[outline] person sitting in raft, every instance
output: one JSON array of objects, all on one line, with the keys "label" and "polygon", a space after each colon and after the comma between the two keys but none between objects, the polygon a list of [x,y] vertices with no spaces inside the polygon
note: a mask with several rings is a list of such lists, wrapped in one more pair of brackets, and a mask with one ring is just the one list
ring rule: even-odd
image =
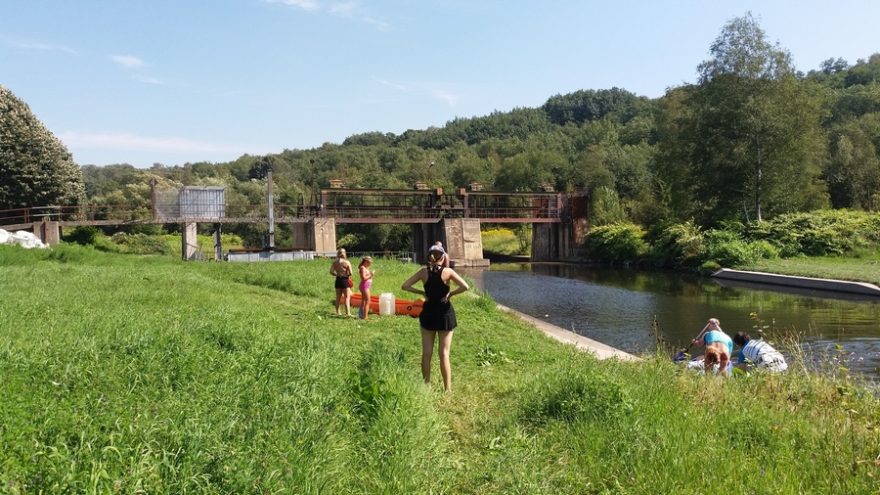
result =
[{"label": "person sitting in raft", "polygon": [[723,331],[720,326],[720,321],[716,318],[710,318],[707,324],[698,336],[692,341],[692,345],[698,346],[705,345],[704,362],[704,371],[707,375],[717,363],[719,370],[723,376],[729,376],[730,357],[733,353],[733,342],[730,336]]},{"label": "person sitting in raft", "polygon": [[748,333],[740,331],[733,338],[733,342],[741,347],[738,357],[738,362],[737,367],[744,370],[754,367],[760,370],[766,370],[772,372],[783,372],[787,370],[787,364],[783,355],[771,345],[767,342],[761,339],[751,339]]}]

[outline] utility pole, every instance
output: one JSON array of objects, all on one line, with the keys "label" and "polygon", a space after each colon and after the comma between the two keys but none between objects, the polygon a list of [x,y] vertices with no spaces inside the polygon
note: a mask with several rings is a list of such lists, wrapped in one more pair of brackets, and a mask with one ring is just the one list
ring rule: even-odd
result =
[{"label": "utility pole", "polygon": [[268,249],[270,252],[274,251],[275,243],[275,230],[274,215],[273,192],[273,180],[271,167],[267,171],[267,186],[268,208],[268,219],[269,223],[268,240]]}]

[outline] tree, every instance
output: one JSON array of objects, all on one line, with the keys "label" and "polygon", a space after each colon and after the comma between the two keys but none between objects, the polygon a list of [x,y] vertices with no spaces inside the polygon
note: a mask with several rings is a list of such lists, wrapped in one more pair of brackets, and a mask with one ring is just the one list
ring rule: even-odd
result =
[{"label": "tree", "polygon": [[819,177],[821,154],[824,146],[820,124],[822,101],[812,85],[797,79],[787,51],[767,41],[764,33],[750,13],[727,23],[709,51],[714,57],[699,65],[700,83],[683,92],[685,110],[680,113],[680,120],[670,128],[676,130],[673,141],[663,144],[677,149],[660,152],[660,157],[674,157],[685,162],[663,164],[666,169],[685,168],[684,172],[666,174],[687,181],[693,188],[695,211],[707,223],[739,216],[742,211],[749,219],[750,204],[754,219],[760,221],[766,212],[775,213],[822,206],[827,196]]},{"label": "tree", "polygon": [[828,161],[824,171],[824,178],[828,184],[832,205],[839,208],[854,207],[868,209],[878,209],[877,199],[880,199],[880,113],[871,113],[858,118],[850,119],[833,127],[830,132]]},{"label": "tree", "polygon": [[66,148],[32,113],[29,107],[5,87],[0,86],[0,209],[40,206],[77,204],[84,195],[83,179],[81,171]]},{"label": "tree", "polygon": [[581,123],[600,119],[607,116],[620,123],[625,123],[648,108],[646,98],[640,97],[620,88],[613,88],[609,90],[581,90],[570,94],[553,96],[541,107],[548,116],[551,122],[561,125],[570,122]]}]

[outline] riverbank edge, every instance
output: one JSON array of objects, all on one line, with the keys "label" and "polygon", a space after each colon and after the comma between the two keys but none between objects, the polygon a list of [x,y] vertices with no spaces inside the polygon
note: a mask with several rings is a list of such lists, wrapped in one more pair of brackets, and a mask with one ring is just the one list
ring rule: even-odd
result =
[{"label": "riverbank edge", "polygon": [[763,272],[740,270],[722,268],[711,274],[713,278],[793,287],[868,295],[880,297],[880,287],[871,283],[788,275]]},{"label": "riverbank edge", "polygon": [[636,361],[641,360],[641,358],[594,340],[564,329],[546,322],[503,305],[496,303],[496,307],[503,312],[513,315],[521,320],[530,324],[546,335],[564,344],[569,344],[574,346],[580,350],[592,353],[600,360],[611,359],[618,359],[628,361]]}]

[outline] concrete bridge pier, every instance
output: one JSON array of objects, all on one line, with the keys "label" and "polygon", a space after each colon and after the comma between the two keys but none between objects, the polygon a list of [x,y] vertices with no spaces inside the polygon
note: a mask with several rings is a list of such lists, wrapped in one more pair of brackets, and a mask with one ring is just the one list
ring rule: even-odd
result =
[{"label": "concrete bridge pier", "polygon": [[334,218],[330,217],[311,218],[308,222],[296,223],[291,224],[293,242],[292,249],[299,250],[315,251],[319,255],[331,256],[335,255],[336,249],[336,223]]},{"label": "concrete bridge pier", "polygon": [[450,259],[452,266],[457,267],[489,266],[489,260],[484,258],[480,228],[480,220],[471,218],[459,218],[455,219],[445,219],[437,224],[421,224],[413,226],[413,248],[419,262],[425,262],[426,251],[437,241],[441,241]]},{"label": "concrete bridge pier", "polygon": [[577,257],[579,248],[583,243],[589,229],[588,215],[589,211],[589,197],[585,190],[575,194],[569,195],[563,208],[565,212],[560,223],[534,223],[532,231],[532,244],[531,261],[557,261]]},{"label": "concrete bridge pier", "polygon": [[222,229],[221,224],[218,223],[214,225],[213,241],[214,247],[214,257],[215,261],[223,261],[222,246]]},{"label": "concrete bridge pier", "polygon": [[197,260],[200,254],[197,236],[197,223],[193,222],[183,223],[181,228],[182,254],[182,260],[187,261]]},{"label": "concrete bridge pier", "polygon": [[33,224],[33,232],[35,236],[39,237],[44,244],[51,246],[57,245],[61,241],[60,229],[60,225],[58,221],[41,221]]},{"label": "concrete bridge pier", "polygon": [[582,243],[587,231],[586,219],[579,219],[571,223],[533,223],[531,257],[531,261],[557,261],[577,256],[578,248]]},{"label": "concrete bridge pier", "polygon": [[559,259],[560,243],[559,224],[543,223],[537,223],[532,225],[532,238],[531,255],[530,257],[532,261],[554,261]]}]

